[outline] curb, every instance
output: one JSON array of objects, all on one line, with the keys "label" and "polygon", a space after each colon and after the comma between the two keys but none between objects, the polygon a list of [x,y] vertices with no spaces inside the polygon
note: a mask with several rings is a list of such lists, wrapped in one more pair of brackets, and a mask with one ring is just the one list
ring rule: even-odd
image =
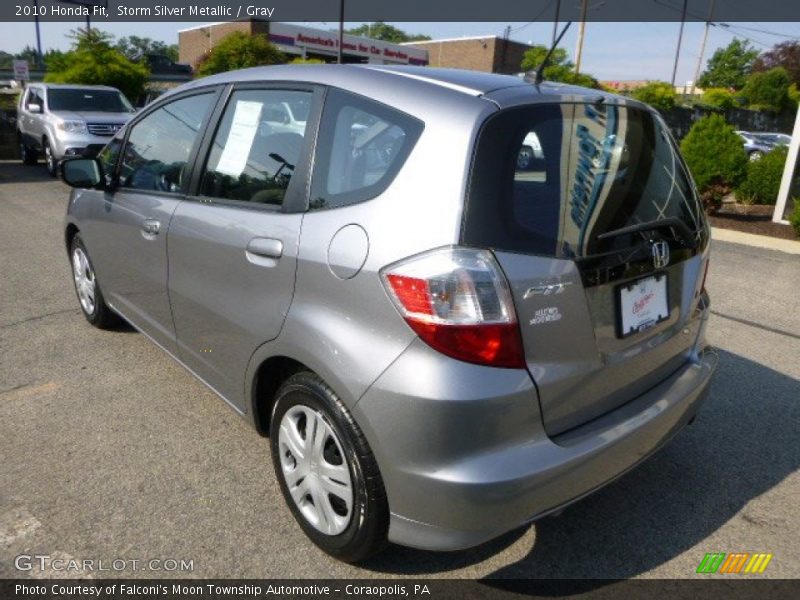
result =
[{"label": "curb", "polygon": [[723,228],[711,227],[711,239],[719,241],[733,243],[774,250],[786,253],[800,255],[800,242],[767,236],[747,233]]}]

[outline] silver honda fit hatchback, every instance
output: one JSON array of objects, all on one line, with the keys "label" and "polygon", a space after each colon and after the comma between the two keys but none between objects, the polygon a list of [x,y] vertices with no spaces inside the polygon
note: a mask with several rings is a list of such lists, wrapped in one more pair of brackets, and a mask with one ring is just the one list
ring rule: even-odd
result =
[{"label": "silver honda fit hatchback", "polygon": [[[426,549],[451,550],[472,547],[575,502],[638,464],[695,417],[717,361],[703,339],[709,304],[704,287],[710,236],[691,177],[660,116],[642,103],[597,91],[557,84],[536,85],[514,77],[427,68],[305,65],[257,68],[197,80],[174,90],[140,113],[95,159],[63,162],[62,175],[73,188],[63,229],[80,306],[91,324],[105,328],[124,318],[187,368],[270,440],[272,461],[284,498],[303,531],[321,548],[344,561],[360,561],[390,542]],[[538,149],[519,158],[534,138]]]}]

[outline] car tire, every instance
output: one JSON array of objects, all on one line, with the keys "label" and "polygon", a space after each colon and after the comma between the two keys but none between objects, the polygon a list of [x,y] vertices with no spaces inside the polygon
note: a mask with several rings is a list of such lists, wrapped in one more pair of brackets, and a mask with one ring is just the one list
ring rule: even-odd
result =
[{"label": "car tire", "polygon": [[338,397],[324,381],[314,373],[303,371],[290,376],[277,391],[271,419],[270,436],[273,465],[284,499],[304,532],[322,550],[340,560],[350,563],[360,562],[382,550],[387,543],[389,512],[386,494],[376,461],[362,432]]},{"label": "car tire", "polygon": [[19,139],[20,157],[21,160],[24,165],[31,165],[36,164],[37,160],[37,154],[35,151],[28,147],[21,135],[17,138]]},{"label": "car tire", "polygon": [[48,174],[52,177],[56,177],[57,173],[58,161],[53,153],[52,148],[49,141],[45,138],[43,145],[43,152],[46,166]]},{"label": "car tire", "polygon": [[121,319],[105,302],[92,264],[87,251],[79,234],[75,234],[70,245],[70,262],[76,292],[82,312],[89,323],[100,329],[108,329],[116,327],[120,324]]}]

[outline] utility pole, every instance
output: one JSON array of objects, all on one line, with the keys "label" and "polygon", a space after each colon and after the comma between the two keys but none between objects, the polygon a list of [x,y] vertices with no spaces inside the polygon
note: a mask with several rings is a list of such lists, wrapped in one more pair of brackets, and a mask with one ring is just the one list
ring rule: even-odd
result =
[{"label": "utility pole", "polygon": [[344,10],[345,0],[340,0],[340,13],[339,32],[338,41],[337,64],[343,64],[343,46],[344,24]]},{"label": "utility pole", "polygon": [[679,32],[678,43],[677,45],[675,59],[671,83],[674,89],[680,52],[682,42],[682,38],[687,10],[687,6],[688,0],[683,0],[683,5],[681,22]]},{"label": "utility pole", "polygon": [[581,19],[579,25],[576,53],[575,73],[579,73],[581,64],[582,52],[585,30],[586,15],[588,8],[588,0],[581,0]]},{"label": "utility pole", "polygon": [[41,70],[43,67],[43,60],[42,53],[41,40],[39,15],[39,9],[38,0],[34,0],[34,11],[35,21],[36,39],[37,45],[36,64],[37,68]]},{"label": "utility pole", "polygon": [[701,72],[703,57],[711,20],[712,19],[715,0],[710,0],[708,19],[706,20],[697,61],[694,77],[691,84],[689,94],[693,97],[696,84]]},{"label": "utility pole", "polygon": [[555,45],[556,40],[558,23],[559,22],[560,4],[561,0],[556,0],[555,21],[554,19],[552,38],[551,47]]}]

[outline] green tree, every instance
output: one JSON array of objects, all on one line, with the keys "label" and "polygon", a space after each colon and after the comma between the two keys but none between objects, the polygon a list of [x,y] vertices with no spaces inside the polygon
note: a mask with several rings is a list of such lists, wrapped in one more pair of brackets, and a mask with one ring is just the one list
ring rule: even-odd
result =
[{"label": "green tree", "polygon": [[[562,48],[556,48],[551,57],[548,65],[543,72],[544,79],[548,81],[560,82],[592,88],[600,89],[600,83],[592,76],[585,73],[575,73],[575,64],[568,60],[567,52]],[[534,45],[523,54],[521,69],[526,72],[536,70],[543,62],[550,48],[543,45]]]},{"label": "green tree", "polygon": [[735,95],[725,88],[707,88],[702,95],[702,103],[709,106],[723,110],[727,110],[735,106]]},{"label": "green tree", "polygon": [[257,66],[284,63],[287,58],[274,45],[270,43],[265,35],[248,35],[242,32],[233,32],[227,36],[210,51],[208,55],[197,64],[197,76],[205,76],[233,70]]},{"label": "green tree", "polygon": [[748,161],[741,139],[735,132],[734,128],[726,122],[720,114],[713,114],[702,118],[695,122],[681,144],[681,150],[706,206],[711,208],[718,207],[723,196],[737,186],[745,177]]},{"label": "green tree", "polygon": [[97,29],[73,31],[73,49],[59,56],[55,54],[44,81],[56,83],[71,83],[95,85],[108,85],[116,88],[135,101],[143,92],[149,76],[149,71],[145,66],[131,61],[112,46],[113,36]]},{"label": "green tree", "polygon": [[410,34],[400,29],[381,21],[378,21],[370,24],[366,24],[347,30],[346,33],[354,35],[369,37],[373,39],[396,43],[416,41],[431,40],[430,36],[419,34]]},{"label": "green tree", "polygon": [[178,62],[178,46],[175,44],[169,45],[164,42],[153,40],[147,37],[141,37],[133,35],[124,37],[118,39],[115,45],[116,49],[132,60],[136,60],[143,54],[162,54],[167,56],[174,62]]},{"label": "green tree", "polygon": [[763,110],[778,113],[790,106],[791,102],[789,94],[790,80],[788,73],[783,67],[777,67],[764,72],[755,72],[750,75],[741,93],[742,97],[746,100],[750,108],[756,110]]},{"label": "green tree", "polygon": [[727,47],[718,49],[707,62],[706,69],[699,78],[697,84],[702,88],[709,88],[713,87],[730,88],[738,90],[744,87],[747,77],[751,71],[755,60],[758,56],[758,51],[752,48],[747,41],[734,38]]},{"label": "green tree", "polygon": [[631,94],[634,98],[651,106],[661,111],[673,108],[676,104],[676,94],[674,88],[670,83],[659,81],[652,81],[635,89]]}]

